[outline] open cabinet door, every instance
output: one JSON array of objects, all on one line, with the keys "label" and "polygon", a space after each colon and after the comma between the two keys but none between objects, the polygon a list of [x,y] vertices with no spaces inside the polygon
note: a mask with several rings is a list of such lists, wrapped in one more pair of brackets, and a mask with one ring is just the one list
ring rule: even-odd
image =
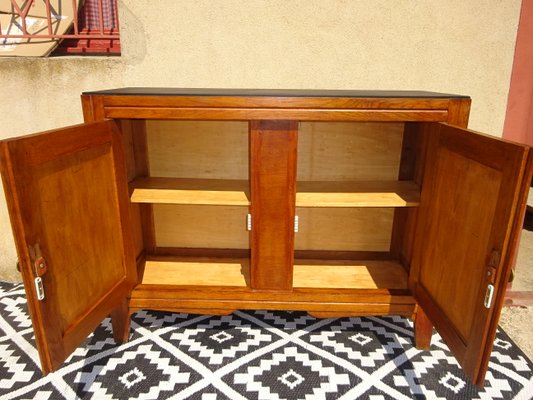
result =
[{"label": "open cabinet door", "polygon": [[122,309],[136,278],[135,261],[131,253],[126,176],[119,131],[113,121],[106,121],[75,126],[0,142],[1,171],[23,279],[42,367],[44,374],[57,369],[69,355],[96,327],[105,317],[115,310]]},{"label": "open cabinet door", "polygon": [[443,124],[430,123],[423,126],[424,134],[428,135],[429,143],[412,266],[413,288],[416,300],[443,338],[471,380],[478,385],[483,384],[513,258],[512,249],[519,235],[520,225],[517,221],[524,203],[525,186],[529,186],[527,168],[528,147]]}]

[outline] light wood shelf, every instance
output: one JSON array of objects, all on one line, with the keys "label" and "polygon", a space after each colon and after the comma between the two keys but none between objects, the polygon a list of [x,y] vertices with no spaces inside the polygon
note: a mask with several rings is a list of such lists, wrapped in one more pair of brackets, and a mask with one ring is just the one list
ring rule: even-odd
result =
[{"label": "light wood shelf", "polygon": [[338,181],[336,182],[304,181],[297,183],[296,204],[297,207],[409,207],[418,206],[420,202],[420,189],[417,184],[411,181]]},{"label": "light wood shelf", "polygon": [[397,261],[379,260],[359,260],[355,261],[349,260],[295,260],[293,276],[293,288],[333,288],[364,289],[407,289],[407,274],[404,268]]},{"label": "light wood shelf", "polygon": [[130,185],[131,201],[135,203],[183,204],[211,205],[250,206],[250,201],[249,186],[248,181],[244,180],[208,179],[172,178],[164,178],[153,177],[149,178],[142,178],[134,180]]},{"label": "light wood shelf", "polygon": [[[297,183],[296,207],[411,207],[418,206],[420,201],[420,188],[414,182],[408,181],[343,181],[335,182],[310,181]],[[131,202],[138,203],[215,205],[250,206],[249,182],[245,180],[210,179],[174,178],[163,178],[154,177],[136,179],[130,184]]]},{"label": "light wood shelf", "polygon": [[[398,262],[385,260],[365,260],[361,261],[343,260],[295,260],[293,276],[293,288],[385,289],[407,289],[407,274],[405,270]],[[249,259],[245,258],[191,257],[150,257],[145,263],[144,274],[141,284],[147,285],[215,286],[247,287],[249,283],[250,269]]]},{"label": "light wood shelf", "polygon": [[246,287],[249,280],[249,260],[245,258],[200,257],[199,257],[153,257],[146,260],[144,268],[144,272],[141,284],[168,285],[202,286],[206,285],[213,286],[229,286]]}]

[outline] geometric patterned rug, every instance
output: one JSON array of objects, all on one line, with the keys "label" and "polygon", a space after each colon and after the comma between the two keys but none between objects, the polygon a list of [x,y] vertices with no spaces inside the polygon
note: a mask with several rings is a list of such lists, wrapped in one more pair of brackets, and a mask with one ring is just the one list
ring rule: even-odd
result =
[{"label": "geometric patterned rug", "polygon": [[380,317],[316,319],[302,312],[238,311],[228,316],[213,316],[145,311],[133,315],[130,341],[118,347],[113,341],[110,322],[107,318],[59,370],[44,377],[41,373],[22,285],[0,282],[0,399],[192,399],[205,400],[238,399],[271,400],[370,399],[531,399],[533,395],[533,364],[500,328],[497,336],[484,389],[480,390],[469,382],[439,336],[434,333],[431,351],[419,351],[413,345],[412,321],[399,317]]}]

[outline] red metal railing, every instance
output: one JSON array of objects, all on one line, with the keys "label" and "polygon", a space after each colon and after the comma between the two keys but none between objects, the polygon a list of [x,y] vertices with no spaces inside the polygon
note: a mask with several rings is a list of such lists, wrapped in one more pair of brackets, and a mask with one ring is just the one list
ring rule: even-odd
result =
[{"label": "red metal railing", "polygon": [[[58,40],[67,39],[73,49],[63,51],[68,53],[95,52],[107,52],[120,53],[117,0],[0,0],[0,17],[4,17],[4,23],[0,18],[0,45],[18,45],[45,40]],[[37,18],[39,22],[37,27],[31,23]]]}]

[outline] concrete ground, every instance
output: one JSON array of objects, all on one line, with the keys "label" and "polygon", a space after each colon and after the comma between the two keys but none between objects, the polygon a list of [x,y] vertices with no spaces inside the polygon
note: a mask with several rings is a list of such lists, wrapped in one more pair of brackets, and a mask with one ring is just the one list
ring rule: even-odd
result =
[{"label": "concrete ground", "polygon": [[[503,308],[500,320],[500,325],[519,347],[528,355],[529,359],[533,361],[533,306],[512,306]],[[523,230],[519,248],[515,278],[513,282],[511,291],[533,292],[533,231]],[[533,206],[533,188],[529,195],[528,204]]]}]

